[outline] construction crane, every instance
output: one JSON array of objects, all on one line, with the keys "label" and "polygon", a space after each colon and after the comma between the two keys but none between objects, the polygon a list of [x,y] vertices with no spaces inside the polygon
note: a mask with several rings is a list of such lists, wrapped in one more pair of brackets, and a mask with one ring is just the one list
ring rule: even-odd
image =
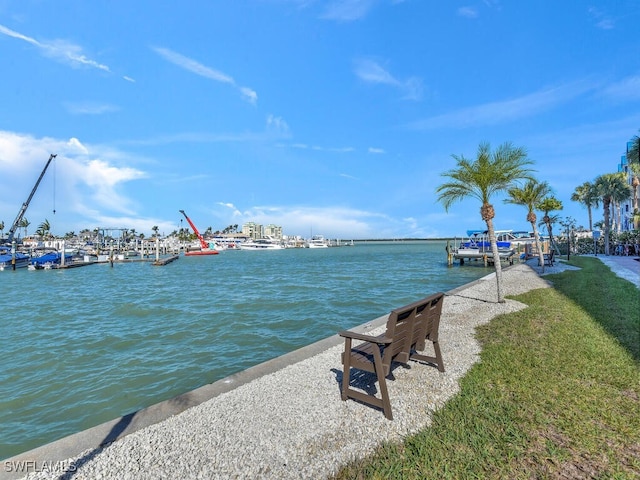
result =
[{"label": "construction crane", "polygon": [[198,238],[201,246],[201,250],[197,251],[186,251],[184,256],[199,255],[208,255],[216,254],[220,253],[215,249],[211,249],[209,245],[205,240],[191,220],[186,214],[184,210],[179,210],[184,216]]},{"label": "construction crane", "polygon": [[7,239],[7,243],[12,243],[16,232],[33,197],[46,171],[53,159],[57,157],[57,154],[51,154],[45,166],[35,184],[29,196],[26,201],[22,204],[21,208],[12,225],[9,231]]}]

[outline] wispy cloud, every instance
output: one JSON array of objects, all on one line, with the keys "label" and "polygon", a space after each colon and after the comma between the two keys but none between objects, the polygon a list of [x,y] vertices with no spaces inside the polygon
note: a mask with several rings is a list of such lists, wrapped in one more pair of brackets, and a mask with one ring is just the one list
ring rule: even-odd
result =
[{"label": "wispy cloud", "polygon": [[103,71],[110,72],[110,68],[106,65],[100,63],[87,57],[82,51],[81,47],[62,40],[56,40],[48,43],[39,41],[33,38],[10,29],[0,24],[0,33],[10,37],[18,39],[28,43],[38,48],[43,55],[68,64],[75,67],[86,67],[95,68]]},{"label": "wispy cloud", "polygon": [[[263,224],[269,224],[286,225],[287,234],[308,237],[311,229],[315,232],[321,233],[328,238],[369,238],[382,232],[390,223],[392,219],[380,213],[350,208],[338,205],[330,205],[323,207],[313,207],[302,205],[280,206],[262,205],[245,208],[241,214],[237,216],[233,223],[241,223],[247,221],[252,221]],[[373,226],[374,222],[380,223],[380,226]]]},{"label": "wispy cloud", "polygon": [[417,77],[410,77],[404,81],[397,78],[375,61],[371,59],[360,58],[354,61],[354,73],[362,80],[369,83],[388,85],[400,90],[404,94],[403,98],[411,100],[421,100],[423,92],[422,80]]},{"label": "wispy cloud", "polygon": [[268,115],[265,122],[265,127],[264,131],[232,133],[189,132],[170,133],[153,137],[122,142],[121,144],[141,146],[139,145],[150,146],[166,145],[180,143],[236,143],[257,142],[272,141],[276,138],[285,139],[291,137],[291,133],[288,124],[283,118],[272,115]]},{"label": "wispy cloud", "polygon": [[186,70],[208,79],[227,84],[236,88],[245,100],[252,104],[256,104],[257,100],[257,93],[253,90],[247,87],[239,86],[232,77],[224,73],[204,65],[190,58],[166,48],[158,47],[151,47],[154,51],[166,60]]},{"label": "wispy cloud", "polygon": [[64,104],[65,107],[69,113],[83,115],[99,115],[114,112],[119,110],[119,107],[107,104],[94,103],[90,102],[76,103],[69,102]]},{"label": "wispy cloud", "polygon": [[477,18],[478,16],[478,12],[476,8],[474,7],[464,6],[466,7],[461,7],[457,9],[457,14],[460,16],[468,18]]},{"label": "wispy cloud", "polygon": [[595,23],[596,27],[606,30],[613,29],[615,25],[614,19],[606,13],[599,9],[595,7],[588,7],[588,13],[589,15]]},{"label": "wispy cloud", "polygon": [[409,129],[423,130],[443,128],[464,128],[499,124],[521,118],[529,117],[552,109],[558,105],[565,103],[594,89],[596,86],[583,82],[578,82],[538,91],[518,98],[493,102],[458,110],[418,121],[408,125]]},{"label": "wispy cloud", "polygon": [[178,143],[233,143],[258,142],[273,139],[273,134],[262,132],[226,133],[190,132],[181,132],[183,133],[168,134],[144,139],[132,140],[121,143],[123,144],[141,146],[149,146],[166,145]]},{"label": "wispy cloud", "polygon": [[327,6],[320,18],[342,22],[346,22],[358,20],[366,15],[375,3],[375,0],[332,0]]},{"label": "wispy cloud", "polygon": [[628,77],[618,82],[612,84],[603,89],[603,94],[615,100],[627,101],[632,100],[640,100],[640,75]]},{"label": "wispy cloud", "polygon": [[[148,177],[147,172],[124,164],[132,160],[125,153],[110,150],[100,146],[83,144],[76,136],[69,139],[37,138],[0,130],[0,165],[8,171],[15,172],[22,170],[31,171],[39,171],[51,152],[57,153],[56,163],[65,174],[56,178],[58,199],[66,211],[85,216],[85,221],[90,224],[98,223],[98,209],[107,213],[132,214],[135,202],[123,191],[130,182]],[[28,191],[32,186],[32,178],[24,178],[13,173],[0,181],[0,203],[4,202],[14,191]],[[37,215],[42,206],[32,205],[32,215]]]},{"label": "wispy cloud", "polygon": [[382,154],[386,153],[384,149],[372,147],[369,147],[368,149],[368,153],[373,154]]},{"label": "wispy cloud", "polygon": [[342,173],[340,173],[339,176],[343,178],[346,178],[350,180],[357,180],[357,177],[348,174]]},{"label": "wispy cloud", "polygon": [[280,117],[277,117],[273,115],[268,115],[266,123],[266,128],[268,132],[271,132],[283,137],[290,137],[290,130],[288,125],[286,121]]},{"label": "wispy cloud", "polygon": [[[353,147],[329,147],[314,145],[310,145],[302,143],[296,143],[288,145],[291,148],[306,150],[311,150],[323,152],[340,153],[349,153],[357,150]],[[286,147],[287,145],[280,145]]]}]

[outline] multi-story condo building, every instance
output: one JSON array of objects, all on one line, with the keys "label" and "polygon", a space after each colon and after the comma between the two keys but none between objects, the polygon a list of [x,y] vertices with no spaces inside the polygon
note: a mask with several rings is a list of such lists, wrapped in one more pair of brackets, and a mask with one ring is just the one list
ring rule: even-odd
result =
[{"label": "multi-story condo building", "polygon": [[283,240],[283,232],[282,227],[272,224],[267,225],[266,227],[260,224],[253,222],[248,222],[242,225],[242,233],[248,237],[252,239],[257,239],[261,238],[270,237],[279,240]]},{"label": "multi-story condo building", "polygon": [[252,239],[258,239],[264,237],[264,229],[263,225],[252,222],[248,222],[242,225],[242,233],[248,237]]},{"label": "multi-story condo building", "polygon": [[283,233],[282,228],[283,227],[272,224],[270,224],[266,226],[265,231],[265,235],[279,240],[282,240],[283,236]]},{"label": "multi-story condo building", "polygon": [[633,218],[634,216],[634,211],[638,208],[637,201],[637,190],[638,186],[633,184],[634,177],[636,176],[629,166],[628,155],[632,147],[633,141],[629,140],[626,145],[626,151],[625,155],[622,155],[620,162],[618,165],[618,172],[625,174],[628,183],[634,190],[634,194],[619,205],[619,219],[613,220],[619,222],[619,227],[621,231],[628,231],[633,230],[634,226]]}]

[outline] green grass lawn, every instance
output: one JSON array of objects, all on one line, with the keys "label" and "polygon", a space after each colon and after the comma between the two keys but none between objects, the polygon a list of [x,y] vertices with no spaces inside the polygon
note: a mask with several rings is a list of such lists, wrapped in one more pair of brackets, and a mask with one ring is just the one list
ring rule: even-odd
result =
[{"label": "green grass lawn", "polygon": [[535,290],[513,298],[530,306],[522,311],[497,317],[479,329],[476,335],[483,346],[481,359],[461,381],[461,391],[434,415],[431,427],[405,439],[403,444],[384,444],[373,456],[343,467],[336,479],[452,479],[497,478],[512,479],[549,478],[558,479],[590,478],[615,479],[640,478],[640,292],[633,284],[617,277],[596,258],[574,257],[571,264],[582,268],[547,277],[555,288]]}]

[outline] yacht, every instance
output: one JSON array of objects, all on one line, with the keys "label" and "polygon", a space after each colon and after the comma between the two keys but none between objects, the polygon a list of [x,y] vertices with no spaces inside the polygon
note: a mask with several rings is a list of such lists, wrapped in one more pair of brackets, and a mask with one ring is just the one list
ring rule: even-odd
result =
[{"label": "yacht", "polygon": [[314,235],[311,240],[308,241],[306,246],[309,248],[328,248],[329,244],[327,240],[321,235]]},{"label": "yacht", "polygon": [[241,250],[279,250],[284,248],[279,241],[269,237],[265,238],[262,238],[240,243],[238,248]]}]

